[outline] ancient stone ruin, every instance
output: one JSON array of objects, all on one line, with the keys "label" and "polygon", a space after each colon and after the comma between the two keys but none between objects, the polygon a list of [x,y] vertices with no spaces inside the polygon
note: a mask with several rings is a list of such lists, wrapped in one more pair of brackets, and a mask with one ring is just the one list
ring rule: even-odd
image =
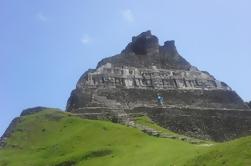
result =
[{"label": "ancient stone ruin", "polygon": [[[159,45],[158,38],[148,31],[132,38],[132,40],[120,54],[110,57],[104,59],[99,62],[96,69],[90,69],[82,75],[77,84],[76,89],[73,90],[67,104],[67,111],[78,114],[83,117],[95,119],[110,119],[117,122],[126,123],[132,123],[133,117],[138,116],[146,115],[161,126],[179,133],[200,138],[221,141],[227,140],[246,135],[251,134],[251,112],[248,106],[227,84],[216,79],[207,72],[198,70],[178,54],[174,41],[166,41],[163,46]],[[163,103],[160,104],[156,99],[157,95],[163,96]]]}]

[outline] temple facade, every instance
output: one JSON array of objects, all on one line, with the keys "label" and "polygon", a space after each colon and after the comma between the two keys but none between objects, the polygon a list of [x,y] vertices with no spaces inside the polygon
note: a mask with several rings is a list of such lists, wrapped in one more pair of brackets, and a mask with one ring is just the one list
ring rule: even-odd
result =
[{"label": "temple facade", "polygon": [[[93,119],[103,119],[110,120],[124,124],[130,124],[133,120],[135,116],[141,116],[145,115],[161,126],[178,133],[205,139],[220,141],[228,140],[251,133],[251,113],[247,104],[243,102],[240,96],[225,83],[216,79],[212,75],[205,71],[201,71],[192,65],[178,53],[174,40],[164,42],[164,45],[160,45],[157,37],[152,35],[150,31],[146,31],[131,39],[132,41],[120,53],[110,57],[107,57],[99,61],[95,69],[90,69],[83,74],[77,83],[76,88],[72,91],[67,103],[66,111],[76,114],[82,117]],[[161,95],[162,103],[158,102],[157,97]]]},{"label": "temple facade", "polygon": [[104,87],[115,88],[134,88],[149,89],[147,88],[156,89],[192,89],[213,90],[217,89],[228,90],[232,89],[224,83],[217,80],[212,76],[206,72],[202,72],[198,70],[190,69],[192,70],[175,70],[161,69],[157,69],[156,66],[152,66],[152,68],[138,68],[126,66],[118,67],[113,67],[111,63],[106,63],[105,65],[101,66],[94,71],[88,73],[84,76],[84,80],[79,81],[78,87],[89,87],[100,88]]}]

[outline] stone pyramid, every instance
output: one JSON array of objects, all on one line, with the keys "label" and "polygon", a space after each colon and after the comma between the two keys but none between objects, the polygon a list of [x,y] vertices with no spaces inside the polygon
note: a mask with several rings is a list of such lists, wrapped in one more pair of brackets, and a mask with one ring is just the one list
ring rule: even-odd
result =
[{"label": "stone pyramid", "polygon": [[[90,69],[81,76],[67,103],[67,111],[92,119],[111,119],[117,122],[128,123],[136,116],[146,115],[161,126],[179,133],[200,138],[221,141],[227,140],[251,133],[251,112],[248,107],[234,90],[225,83],[216,79],[206,71],[200,71],[189,63],[178,53],[174,41],[166,41],[163,46],[159,45],[158,37],[152,35],[150,31],[146,31],[133,38],[121,53],[104,59],[100,61],[95,69]],[[163,97],[163,103],[160,104],[156,99],[157,95]]]}]

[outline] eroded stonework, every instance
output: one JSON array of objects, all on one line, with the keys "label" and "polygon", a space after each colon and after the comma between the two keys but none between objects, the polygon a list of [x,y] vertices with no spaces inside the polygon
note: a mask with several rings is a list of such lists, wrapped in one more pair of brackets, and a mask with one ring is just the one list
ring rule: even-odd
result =
[{"label": "eroded stonework", "polygon": [[101,66],[94,71],[88,73],[81,79],[77,85],[78,88],[84,87],[95,88],[103,87],[112,88],[130,88],[157,89],[190,89],[213,90],[217,89],[222,90],[231,90],[231,88],[224,83],[217,80],[212,76],[208,73],[197,70],[176,70],[158,69],[155,65],[150,68],[138,68],[125,66],[119,67],[113,67],[111,63],[107,63]]},{"label": "eroded stonework", "polygon": [[[180,56],[175,46],[175,41],[166,41],[162,47],[158,44],[158,38],[148,31],[132,38],[132,40],[120,54],[110,57],[104,59],[99,62],[96,69],[90,69],[82,75],[77,84],[75,90],[73,90],[67,104],[67,111],[79,114],[87,118],[110,119],[123,123],[127,123],[131,121],[133,116],[137,116],[137,108],[155,110],[160,107],[165,112],[165,116],[168,123],[164,122],[165,118],[159,118],[163,114],[158,111],[154,115],[142,112],[140,114],[145,114],[151,117],[161,125],[174,131],[184,134],[190,133],[192,129],[188,127],[183,127],[187,124],[178,125],[181,123],[193,124],[194,116],[198,112],[197,114],[203,117],[203,110],[213,110],[214,114],[205,114],[204,118],[196,119],[196,124],[192,125],[197,131],[193,134],[187,134],[197,137],[209,139],[221,140],[226,140],[251,133],[251,123],[235,123],[240,125],[229,125],[225,117],[231,112],[231,122],[235,120],[239,122],[242,116],[250,115],[248,106],[243,101],[227,84],[216,79],[207,72],[199,70]],[[219,136],[220,132],[211,132],[218,128],[229,130],[228,136]],[[157,93],[163,97],[163,103],[161,106],[156,100]],[[175,122],[169,117],[172,117],[172,112],[180,112],[175,115]],[[189,116],[189,118],[177,118],[177,116],[184,116]],[[235,112],[239,112],[237,116],[232,116]],[[214,124],[216,118],[219,122]],[[189,110],[193,112],[190,116]],[[211,122],[215,125],[210,125]],[[187,114],[184,110],[188,111]],[[235,128],[230,130],[231,127]]]}]

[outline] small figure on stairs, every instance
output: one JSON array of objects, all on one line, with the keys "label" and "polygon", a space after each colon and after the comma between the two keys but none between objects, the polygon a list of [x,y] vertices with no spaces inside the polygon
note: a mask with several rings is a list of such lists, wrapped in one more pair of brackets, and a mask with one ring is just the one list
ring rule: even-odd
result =
[{"label": "small figure on stairs", "polygon": [[159,106],[160,104],[162,107],[163,103],[163,98],[158,92],[157,96],[157,100]]}]

